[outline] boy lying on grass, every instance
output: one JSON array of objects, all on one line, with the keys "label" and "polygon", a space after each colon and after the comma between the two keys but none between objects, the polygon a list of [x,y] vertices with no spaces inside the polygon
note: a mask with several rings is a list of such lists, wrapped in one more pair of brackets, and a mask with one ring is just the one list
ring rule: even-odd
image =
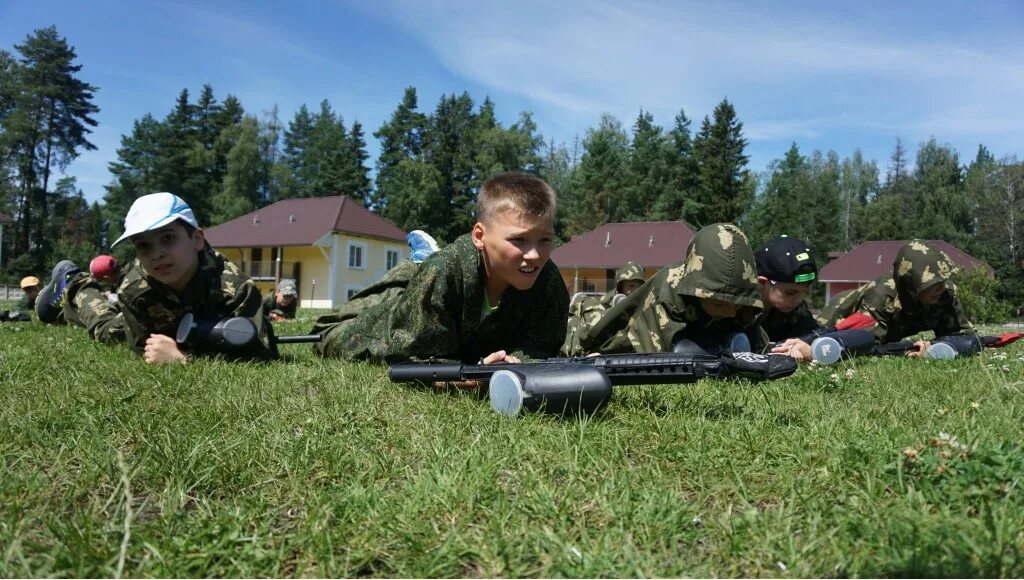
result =
[{"label": "boy lying on grass", "polygon": [[392,362],[410,359],[449,359],[469,363],[518,362],[555,356],[563,341],[568,310],[568,294],[557,267],[548,259],[553,248],[556,195],[549,185],[537,177],[520,173],[503,173],[485,181],[478,196],[477,221],[471,231],[419,263],[406,259],[369,287],[360,292],[338,311],[318,318],[312,332],[323,334],[323,341],[313,348],[324,357]]}]

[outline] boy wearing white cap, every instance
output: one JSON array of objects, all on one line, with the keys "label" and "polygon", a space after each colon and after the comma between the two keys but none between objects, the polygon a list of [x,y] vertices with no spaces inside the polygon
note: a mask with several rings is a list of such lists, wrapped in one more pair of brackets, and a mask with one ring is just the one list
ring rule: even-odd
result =
[{"label": "boy wearing white cap", "polygon": [[174,338],[178,324],[187,311],[200,320],[216,320],[237,316],[251,319],[257,329],[257,339],[243,356],[268,360],[273,356],[258,289],[235,265],[209,246],[189,206],[178,196],[165,192],[142,196],[135,201],[126,216],[124,233],[113,245],[129,240],[135,248],[136,262],[118,288],[120,311],[107,303],[97,282],[86,275],[56,275],[46,290],[53,290],[46,301],[51,307],[62,303],[64,319],[84,325],[98,341],[110,336],[109,327],[123,325],[122,333],[131,347],[142,352],[147,363],[185,362],[187,354]]}]

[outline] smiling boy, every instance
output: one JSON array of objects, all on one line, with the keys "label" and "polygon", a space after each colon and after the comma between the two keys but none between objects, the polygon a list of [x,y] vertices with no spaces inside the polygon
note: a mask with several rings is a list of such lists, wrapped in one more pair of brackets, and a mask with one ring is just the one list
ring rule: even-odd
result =
[{"label": "smiling boy", "polygon": [[508,362],[554,356],[563,342],[568,311],[568,294],[558,270],[549,259],[553,247],[556,195],[549,185],[535,176],[519,173],[504,173],[488,179],[479,190],[476,221],[472,230],[418,264],[405,260],[372,285],[356,295],[338,311],[318,318],[312,332],[323,334],[323,341],[313,347],[322,356],[394,362],[411,358],[433,358],[485,363]]},{"label": "smiling boy", "polygon": [[136,262],[118,287],[119,307],[109,304],[98,281],[65,260],[58,264],[37,308],[41,320],[52,321],[62,316],[66,321],[85,326],[94,339],[104,342],[127,341],[131,347],[142,352],[147,363],[185,362],[188,355],[173,337],[183,314],[190,312],[199,319],[214,320],[238,316],[251,319],[257,329],[257,339],[241,356],[262,359],[273,358],[266,329],[268,323],[262,313],[261,296],[252,281],[231,262],[210,247],[189,206],[180,197],[164,192],[143,196],[135,200],[125,219],[125,232],[113,245],[129,240],[136,251]]}]

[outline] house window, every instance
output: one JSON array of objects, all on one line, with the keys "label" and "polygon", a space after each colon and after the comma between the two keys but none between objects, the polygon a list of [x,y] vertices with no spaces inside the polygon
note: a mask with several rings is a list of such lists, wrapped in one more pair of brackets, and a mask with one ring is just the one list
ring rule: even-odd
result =
[{"label": "house window", "polygon": [[348,247],[348,267],[351,269],[365,269],[366,251],[366,244],[361,243],[349,242]]},{"label": "house window", "polygon": [[396,266],[401,258],[401,254],[400,250],[390,248],[386,250],[386,270],[390,270]]},{"label": "house window", "polygon": [[350,301],[354,295],[364,289],[360,286],[350,285],[345,285],[345,302]]}]

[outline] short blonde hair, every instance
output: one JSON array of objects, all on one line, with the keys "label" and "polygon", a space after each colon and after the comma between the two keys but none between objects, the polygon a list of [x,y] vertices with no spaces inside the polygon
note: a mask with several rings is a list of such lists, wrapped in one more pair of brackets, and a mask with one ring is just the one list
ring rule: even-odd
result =
[{"label": "short blonde hair", "polygon": [[526,215],[543,219],[554,219],[556,208],[556,193],[545,181],[533,175],[519,172],[507,172],[493,176],[483,183],[478,196],[476,212],[477,221],[488,222],[501,212],[512,211],[520,215]]}]

